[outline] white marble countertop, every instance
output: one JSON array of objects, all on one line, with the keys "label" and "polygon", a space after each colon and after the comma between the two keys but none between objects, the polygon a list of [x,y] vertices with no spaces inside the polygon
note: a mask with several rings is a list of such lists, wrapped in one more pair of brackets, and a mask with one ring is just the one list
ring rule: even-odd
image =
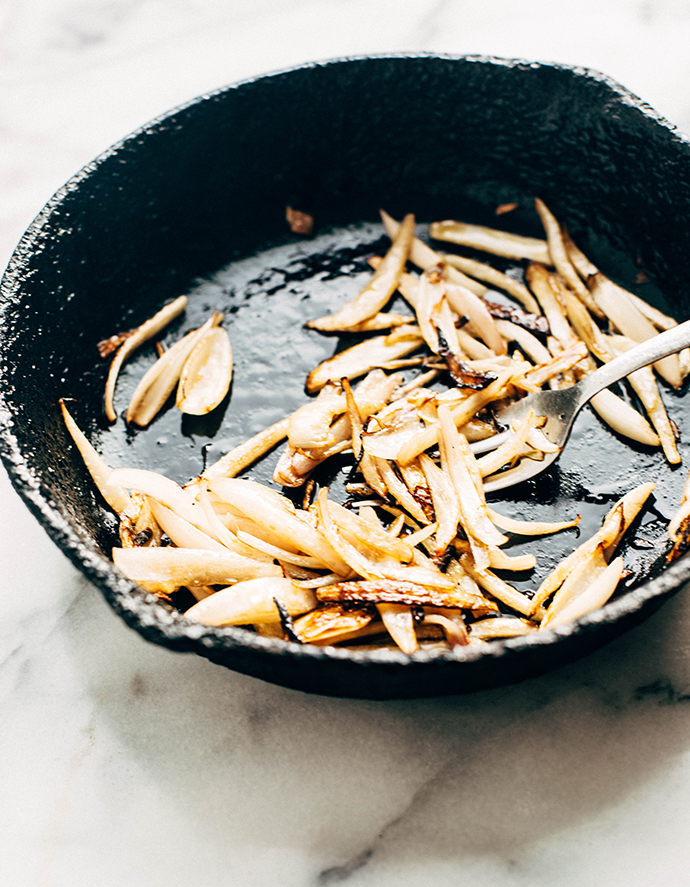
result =
[{"label": "white marble countertop", "polygon": [[[193,884],[282,885],[474,885],[478,887],[689,884],[690,880],[690,624],[690,597],[683,591],[647,622],[581,663],[518,686],[464,697],[425,701],[376,703],[311,697],[228,672],[196,657],[178,655],[147,644],[121,622],[46,536],[0,471],[0,883],[8,885],[174,887]],[[3,267],[21,234],[53,191],[93,156],[144,121],[200,93],[254,74],[314,59],[391,50],[430,50],[556,61],[597,68],[617,79],[686,131],[690,131],[690,4],[676,0],[587,0],[561,5],[538,0],[253,0],[7,0],[0,7],[0,257]]]}]

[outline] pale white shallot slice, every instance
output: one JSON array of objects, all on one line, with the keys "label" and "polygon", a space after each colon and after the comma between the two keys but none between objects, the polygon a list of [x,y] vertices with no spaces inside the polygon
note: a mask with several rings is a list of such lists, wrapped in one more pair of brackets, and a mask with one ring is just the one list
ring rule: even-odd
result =
[{"label": "pale white shallot slice", "polygon": [[193,621],[209,626],[244,625],[258,623],[276,624],[281,622],[281,613],[276,603],[277,599],[290,616],[298,616],[313,609],[317,604],[314,592],[297,585],[289,579],[281,577],[273,577],[239,582],[235,585],[221,590],[199,602],[185,612],[185,617]]},{"label": "pale white shallot slice", "polygon": [[[587,283],[595,301],[620,332],[635,342],[642,342],[657,335],[657,331],[650,320],[645,317],[630,297],[628,292],[600,273],[596,273]],[[678,388],[683,383],[678,354],[672,354],[656,362],[654,366],[662,377],[674,388]]]},{"label": "pale white shallot slice", "polygon": [[225,584],[250,579],[283,575],[278,565],[246,557],[228,550],[223,552],[200,549],[177,548],[168,547],[112,549],[113,563],[131,580],[142,584],[154,582],[169,583],[174,587]]},{"label": "pale white shallot slice", "polygon": [[274,491],[252,481],[232,478],[220,478],[209,482],[210,489],[223,500],[229,503],[257,524],[265,526],[276,538],[319,560],[324,566],[341,575],[346,575],[349,571],[348,566],[333,549],[324,536],[307,521],[299,516],[289,500]]},{"label": "pale white shallot slice", "polygon": [[209,413],[219,405],[228,392],[232,378],[233,361],[231,344],[227,332],[219,327],[212,327],[194,347],[183,366],[179,382],[176,403],[178,408],[184,413],[195,415],[203,415]]},{"label": "pale white shallot slice", "polygon": [[83,459],[86,467],[104,499],[116,513],[121,514],[132,504],[130,497],[124,487],[111,481],[112,470],[103,460],[78,426],[68,410],[62,398],[60,404],[63,417],[66,426]]},{"label": "pale white shallot slice", "polygon": [[117,352],[110,366],[105,389],[104,401],[106,416],[112,423],[118,418],[113,406],[113,399],[115,386],[119,372],[125,360],[141,345],[155,335],[185,310],[188,300],[186,296],[180,296],[171,303],[165,306],[151,318],[143,323],[132,335],[127,338]]},{"label": "pale white shallot slice", "polygon": [[412,611],[409,606],[392,603],[382,603],[377,605],[378,612],[387,631],[403,653],[411,654],[416,652],[419,647],[417,639]]},{"label": "pale white shallot slice", "polygon": [[[438,265],[442,262],[441,256],[429,246],[418,238],[414,236],[410,251],[410,261],[421,269],[426,271]],[[478,295],[483,295],[487,289],[484,285],[466,275],[456,268],[447,268],[447,278],[453,282],[463,285]],[[392,240],[397,234],[400,224],[384,211],[380,210],[381,218],[387,234]]]}]

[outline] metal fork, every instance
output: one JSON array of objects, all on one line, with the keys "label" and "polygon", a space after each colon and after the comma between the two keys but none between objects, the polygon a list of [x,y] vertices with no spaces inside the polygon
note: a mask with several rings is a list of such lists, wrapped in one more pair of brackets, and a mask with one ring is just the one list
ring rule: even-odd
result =
[{"label": "metal fork", "polygon": [[[517,466],[505,470],[485,482],[484,487],[485,492],[496,491],[520,483],[541,473],[554,463],[565,445],[575,418],[582,407],[597,393],[633,372],[666,356],[677,352],[690,345],[690,324],[689,320],[640,344],[605,364],[573,386],[568,388],[535,392],[502,410],[496,417],[500,424],[509,426],[521,420],[531,408],[537,416],[544,417],[546,421],[541,430],[551,442],[560,447],[557,452],[545,454],[542,461],[523,456]],[[507,430],[490,438],[472,443],[471,448],[475,455],[491,451],[508,439],[513,431]]]}]

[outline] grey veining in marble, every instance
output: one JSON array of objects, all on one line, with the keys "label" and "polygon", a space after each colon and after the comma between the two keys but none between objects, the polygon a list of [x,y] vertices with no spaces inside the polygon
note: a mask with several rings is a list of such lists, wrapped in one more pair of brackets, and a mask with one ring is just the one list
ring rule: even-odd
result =
[{"label": "grey veining in marble", "polygon": [[[531,887],[686,885],[690,879],[690,601],[683,591],[646,623],[581,663],[524,684],[462,698],[382,703],[327,699],[273,687],[194,658],[149,646],[124,626],[42,532],[1,473],[0,484],[0,884],[180,887],[191,883],[294,887],[305,885]],[[169,107],[228,82],[300,62],[340,55],[397,50],[429,50],[551,60],[598,68],[619,80],[684,129],[690,131],[690,4],[676,0],[587,0],[563,6],[541,0],[409,0],[258,0],[252,3],[216,0],[5,0],[0,9],[0,247],[3,263],[40,206],[73,172],[122,135]]]}]

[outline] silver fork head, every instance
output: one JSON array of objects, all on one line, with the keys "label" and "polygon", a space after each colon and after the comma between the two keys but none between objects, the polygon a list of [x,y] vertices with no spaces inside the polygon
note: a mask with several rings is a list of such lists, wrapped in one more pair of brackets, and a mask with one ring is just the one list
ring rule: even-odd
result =
[{"label": "silver fork head", "polygon": [[[541,430],[547,438],[559,448],[557,452],[545,454],[541,460],[523,456],[516,466],[502,471],[484,482],[484,492],[497,491],[523,482],[545,471],[559,456],[567,440],[572,425],[581,405],[581,393],[579,385],[568,388],[536,392],[501,411],[496,418],[503,425],[513,425],[525,417],[531,408],[536,415],[544,417],[546,421]],[[484,453],[494,448],[487,445]],[[487,439],[486,444],[490,443],[493,439]],[[507,435],[501,435],[504,441]],[[498,440],[497,445],[503,441]]]}]

